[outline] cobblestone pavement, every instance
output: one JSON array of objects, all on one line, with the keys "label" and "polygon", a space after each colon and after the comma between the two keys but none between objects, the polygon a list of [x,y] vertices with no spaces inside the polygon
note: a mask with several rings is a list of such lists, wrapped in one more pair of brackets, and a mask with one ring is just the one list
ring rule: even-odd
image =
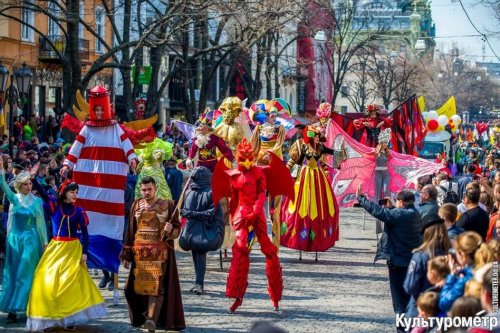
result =
[{"label": "cobblestone pavement", "polygon": [[[184,332],[246,332],[253,322],[259,320],[268,320],[290,332],[393,332],[395,318],[393,314],[386,265],[381,262],[373,264],[376,242],[374,221],[366,214],[366,228],[363,229],[363,210],[354,208],[341,210],[341,238],[334,248],[327,252],[318,254],[318,263],[314,259],[314,253],[303,253],[303,261],[298,261],[298,251],[286,249],[280,251],[285,288],[280,312],[274,312],[266,290],[267,282],[265,274],[264,257],[256,246],[251,255],[251,265],[248,288],[243,304],[236,315],[231,315],[226,312],[232,302],[224,296],[229,261],[223,262],[224,272],[219,271],[219,255],[215,252],[209,254],[205,285],[206,293],[200,297],[188,292],[194,280],[194,272],[190,253],[177,253],[177,261],[179,270],[187,328]],[[113,293],[106,290],[103,294],[109,307],[109,316],[78,328],[79,332],[138,332],[142,330],[130,326],[122,288],[128,272],[120,270],[120,305],[112,306]],[[6,314],[0,314],[0,332],[24,332],[25,319],[14,325],[5,325]],[[54,329],[50,332],[62,332],[62,329]],[[100,277],[94,276],[97,284]]]}]

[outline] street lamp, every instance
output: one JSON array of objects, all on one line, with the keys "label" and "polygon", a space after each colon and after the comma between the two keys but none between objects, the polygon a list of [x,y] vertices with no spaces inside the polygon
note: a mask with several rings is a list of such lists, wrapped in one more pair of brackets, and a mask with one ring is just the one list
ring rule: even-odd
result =
[{"label": "street lamp", "polygon": [[[22,105],[22,102],[19,101],[19,94],[22,98],[23,95],[28,93],[31,85],[32,73],[29,67],[27,67],[26,63],[23,63],[21,68],[18,69],[15,73],[10,75],[11,82],[9,87],[7,91],[7,100],[10,107],[9,118],[9,154],[13,159],[13,145],[15,141],[14,133],[13,118],[14,110],[14,106]],[[14,84],[14,76],[16,78],[17,90]]]},{"label": "street lamp", "polygon": [[427,50],[426,44],[424,39],[418,39],[416,42],[415,46],[414,46],[416,51],[419,52],[423,52]]}]

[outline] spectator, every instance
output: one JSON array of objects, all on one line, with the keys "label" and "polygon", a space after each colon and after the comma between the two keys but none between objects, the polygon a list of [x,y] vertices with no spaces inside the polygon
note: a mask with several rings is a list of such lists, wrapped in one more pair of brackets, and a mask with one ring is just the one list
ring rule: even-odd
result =
[{"label": "spectator", "polygon": [[[483,277],[482,284],[481,302],[482,308],[488,313],[484,316],[491,317],[496,317],[498,322],[500,323],[500,312],[498,311],[493,312],[493,293],[492,272],[492,268],[485,272]],[[491,331],[495,333],[500,333],[500,325],[499,325]],[[498,297],[498,288],[495,292],[497,297]],[[488,327],[483,327],[486,329],[491,329]]]},{"label": "spectator", "polygon": [[358,201],[365,210],[374,217],[385,223],[384,230],[377,249],[376,259],[382,258],[387,260],[389,272],[389,280],[394,311],[396,313],[404,313],[409,301],[409,297],[406,293],[403,286],[406,275],[412,254],[412,250],[421,244],[421,219],[419,214],[414,205],[415,197],[412,192],[405,190],[398,192],[396,196],[396,205],[395,209],[389,199],[385,206],[381,206],[376,203],[369,200],[362,194],[362,185],[360,184],[357,189],[356,193]]},{"label": "spectator", "polygon": [[[418,309],[418,317],[422,318],[426,321],[431,317],[435,317],[438,312],[438,302],[439,298],[437,292],[426,292],[422,294],[418,297],[417,305]],[[424,333],[429,331],[427,329],[430,325],[420,327],[416,327],[412,329],[411,333]]]},{"label": "spectator", "polygon": [[450,247],[450,241],[448,237],[447,230],[443,220],[436,214],[430,214],[422,218],[423,230],[422,228],[423,238],[423,244],[416,248],[413,252],[404,283],[404,288],[407,294],[411,296],[406,313],[406,317],[416,317],[418,313],[416,301],[420,294],[431,287],[430,283],[427,279],[427,264],[429,260],[440,255],[447,254]]},{"label": "spectator", "polygon": [[489,193],[485,191],[481,191],[480,194],[479,202],[483,204],[486,208],[486,211],[489,215],[493,209],[494,205],[494,201],[492,196],[488,194]]},{"label": "spectator", "polygon": [[423,220],[427,215],[437,215],[439,208],[437,201],[437,197],[438,193],[434,185],[428,184],[423,187],[420,193],[420,203],[417,208]]},{"label": "spectator", "polygon": [[466,168],[466,173],[458,182],[458,193],[457,193],[461,201],[463,199],[466,187],[469,183],[473,182],[474,178],[475,168],[472,164],[468,164]]},{"label": "spectator", "polygon": [[183,176],[181,172],[176,168],[177,162],[174,158],[167,161],[167,166],[165,169],[165,178],[170,189],[172,194],[172,198],[176,204],[179,200],[182,192]]},{"label": "spectator", "polygon": [[463,295],[467,281],[473,277],[473,268],[479,268],[488,258],[492,257],[491,250],[487,244],[483,242],[481,236],[475,232],[469,231],[459,234],[455,247],[455,256],[449,255],[449,262],[451,274],[447,276],[445,284],[440,295],[439,307],[444,311],[448,311],[452,306],[456,299]]},{"label": "spectator", "polygon": [[32,137],[38,137],[38,130],[39,130],[37,122],[35,115],[31,115],[30,118],[29,122],[29,126],[31,130],[32,134]]},{"label": "spectator", "polygon": [[442,288],[445,284],[446,278],[450,273],[450,269],[447,256],[438,256],[433,258],[428,261],[427,274],[427,278],[429,282],[432,286],[426,291],[435,291],[440,293]]},{"label": "spectator", "polygon": [[451,242],[454,242],[457,236],[461,233],[465,231],[463,228],[459,228],[455,223],[458,215],[458,213],[456,205],[450,203],[446,203],[441,206],[438,212],[439,217],[440,217],[444,220],[446,228],[447,228],[448,236]]},{"label": "spectator", "polygon": [[[458,194],[458,184],[449,180],[447,174],[443,173],[439,173],[435,178],[435,185],[438,192],[438,196],[437,201],[439,206],[443,205],[445,200],[446,192],[449,190],[450,186],[450,182],[451,184],[451,191],[452,191]],[[455,202],[456,205],[459,202]]]},{"label": "spectator", "polygon": [[478,233],[485,241],[489,224],[489,216],[484,210],[479,207],[479,196],[480,194],[478,190],[474,188],[470,188],[466,190],[464,198],[464,203],[467,207],[467,211],[462,214],[457,222],[457,227],[462,228],[467,231],[474,231]]},{"label": "spectator", "polygon": [[[474,181],[466,185],[466,190],[469,189],[473,189],[479,193],[480,193],[481,190],[479,189],[481,188],[478,182]],[[458,212],[459,214],[460,215],[467,211],[467,205],[465,205],[464,200],[463,198],[462,201],[460,204],[457,205]],[[479,207],[488,213],[487,211],[487,207],[481,202],[479,202]]]},{"label": "spectator", "polygon": [[475,297],[471,297],[461,296],[454,302],[448,317],[472,318],[476,316],[482,310],[481,303],[479,299]]}]

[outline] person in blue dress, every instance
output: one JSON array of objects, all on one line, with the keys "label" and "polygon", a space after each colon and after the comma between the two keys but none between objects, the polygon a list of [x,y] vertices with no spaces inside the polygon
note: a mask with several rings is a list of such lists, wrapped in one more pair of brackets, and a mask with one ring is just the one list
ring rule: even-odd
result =
[{"label": "person in blue dress", "polygon": [[31,193],[32,188],[31,175],[27,172],[22,172],[15,178],[14,187],[17,193],[12,192],[5,179],[5,171],[2,159],[0,159],[0,185],[10,203],[7,227],[6,258],[3,273],[2,291],[0,295],[0,311],[8,312],[7,323],[17,322],[17,313],[22,313],[26,311],[28,299],[32,286],[35,270],[47,243],[47,235],[42,200]]}]

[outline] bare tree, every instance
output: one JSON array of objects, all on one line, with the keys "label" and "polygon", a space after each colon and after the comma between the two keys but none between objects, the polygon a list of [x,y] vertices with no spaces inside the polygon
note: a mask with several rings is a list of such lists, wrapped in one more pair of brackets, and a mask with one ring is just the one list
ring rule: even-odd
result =
[{"label": "bare tree", "polygon": [[356,58],[360,52],[381,38],[380,37],[389,28],[384,21],[368,16],[362,16],[358,15],[359,5],[360,0],[346,1],[336,4],[335,8],[331,8],[334,14],[334,21],[326,32],[327,40],[325,44],[326,49],[331,51],[324,54],[330,54],[327,60],[330,64],[328,68],[333,84],[333,93],[332,106],[336,103],[338,96],[347,74],[355,67],[358,62]]},{"label": "bare tree", "polygon": [[369,58],[368,53],[364,52],[357,56],[357,63],[350,70],[349,79],[345,79],[347,84],[343,85],[341,89],[341,95],[347,98],[354,107],[357,112],[364,112],[365,108],[375,100],[377,90],[369,74],[369,69],[368,65]]}]

